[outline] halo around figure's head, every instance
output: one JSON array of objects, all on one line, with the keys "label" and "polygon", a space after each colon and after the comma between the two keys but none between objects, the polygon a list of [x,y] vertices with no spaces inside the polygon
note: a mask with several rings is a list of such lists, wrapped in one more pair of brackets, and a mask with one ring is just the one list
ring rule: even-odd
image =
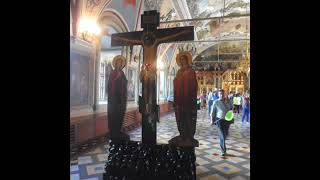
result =
[{"label": "halo around figure's head", "polygon": [[123,69],[124,68],[126,64],[126,60],[124,56],[120,55],[118,55],[114,57],[112,63],[113,68],[115,69],[116,61],[119,60],[121,61],[121,68],[119,69]]},{"label": "halo around figure's head", "polygon": [[178,55],[177,53],[176,60],[177,65],[181,67],[181,63],[180,60],[181,56],[185,56],[187,59],[187,60],[189,67],[192,63],[192,56],[190,52],[186,51],[182,52],[181,51]]}]

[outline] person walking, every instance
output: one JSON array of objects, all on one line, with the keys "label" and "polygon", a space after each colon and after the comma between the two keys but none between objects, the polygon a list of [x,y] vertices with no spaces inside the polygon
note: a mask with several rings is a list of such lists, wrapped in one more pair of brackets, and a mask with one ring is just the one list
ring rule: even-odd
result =
[{"label": "person walking", "polygon": [[225,156],[227,151],[225,142],[228,135],[230,125],[234,122],[234,120],[230,121],[226,121],[225,118],[226,113],[231,110],[232,110],[232,105],[231,101],[227,98],[225,97],[224,90],[219,90],[218,93],[218,97],[220,98],[215,101],[214,102],[212,106],[212,115],[211,113],[212,121],[212,125],[214,124],[217,126],[219,135],[220,142],[221,156]]},{"label": "person walking", "polygon": [[233,104],[234,110],[233,108],[236,117],[238,117],[240,112],[241,100],[241,98],[238,93],[237,93],[233,99]]},{"label": "person walking", "polygon": [[250,99],[248,94],[244,96],[242,105],[243,109],[242,120],[242,124],[243,126],[245,122],[249,123],[250,121]]}]

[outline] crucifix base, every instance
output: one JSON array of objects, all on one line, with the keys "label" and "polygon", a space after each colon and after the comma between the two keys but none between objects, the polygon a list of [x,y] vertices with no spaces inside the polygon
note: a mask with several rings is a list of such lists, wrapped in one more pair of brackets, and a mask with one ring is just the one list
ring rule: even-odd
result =
[{"label": "crucifix base", "polygon": [[199,147],[199,143],[198,140],[197,140],[193,138],[192,139],[190,138],[182,138],[181,136],[177,136],[169,140],[169,144],[171,145],[185,147]]},{"label": "crucifix base", "polygon": [[107,139],[119,141],[123,140],[121,141],[128,141],[130,140],[130,136],[127,134],[123,132],[121,132],[117,134],[111,134],[110,132],[106,135]]},{"label": "crucifix base", "polygon": [[144,144],[140,142],[130,141],[110,141],[110,146],[108,158],[103,176],[103,180],[121,179],[130,180],[153,179],[157,180],[170,179],[196,180],[196,165],[195,163],[196,159],[194,147],[182,147],[165,144],[154,145]]}]

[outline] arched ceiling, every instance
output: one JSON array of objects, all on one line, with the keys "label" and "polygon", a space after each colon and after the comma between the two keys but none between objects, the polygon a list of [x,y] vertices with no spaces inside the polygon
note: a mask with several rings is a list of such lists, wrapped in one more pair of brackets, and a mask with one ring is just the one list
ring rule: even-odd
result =
[{"label": "arched ceiling", "polygon": [[[198,62],[204,61],[202,64],[197,66],[208,66],[207,61],[209,54],[222,49],[231,54],[223,54],[226,52],[220,52],[219,60],[225,61],[236,60],[238,56],[242,56],[243,52],[239,52],[239,48],[234,48],[234,46],[244,46],[241,50],[245,52],[247,42],[249,42],[250,34],[250,0],[183,0],[179,1],[163,0],[145,0],[145,10],[156,9],[160,12],[161,22],[174,21],[174,23],[165,23],[161,24],[161,28],[178,27],[189,25],[193,25],[195,28],[195,42],[193,43],[197,50],[196,54],[199,54],[194,60]],[[160,57],[166,54],[168,50],[171,51],[170,44],[160,45]],[[187,19],[191,15],[188,19],[193,19],[193,21],[176,22],[179,20]],[[210,60],[218,59],[217,55],[211,57]],[[228,18],[228,16],[232,16],[232,18]],[[179,44],[179,46],[183,46],[183,44]],[[221,49],[217,47],[221,45]]]},{"label": "arched ceiling", "polygon": [[189,6],[189,7],[193,7],[192,6],[192,3],[196,4],[194,6],[198,5],[198,10],[196,14],[194,14],[193,18],[206,17],[218,17],[223,15],[226,16],[232,14],[245,14],[250,13],[250,0],[194,0],[190,1],[191,2]]},{"label": "arched ceiling", "polygon": [[[237,59],[235,56],[231,56],[232,53],[240,55],[239,48],[232,48],[238,43],[237,47],[247,44],[250,40],[250,0],[181,0],[177,1],[167,0],[144,0],[142,10],[158,10],[160,13],[160,28],[179,27],[191,25],[195,27],[195,41],[191,42],[196,49],[194,61],[195,61],[194,66],[201,69],[215,66],[207,62],[209,55],[212,55],[209,61],[211,61],[218,58],[214,53],[223,49],[231,55],[224,54],[224,52],[220,52],[219,60],[225,61]],[[175,53],[180,48],[169,48],[174,44],[161,44],[158,50],[159,54],[158,57],[167,57],[163,59],[176,58],[170,55]],[[107,47],[108,41],[107,37],[105,37],[102,44],[103,47]],[[179,22],[179,20],[184,20],[187,19],[194,19],[191,21],[185,21]],[[177,46],[185,46],[185,42]],[[173,21],[170,23],[165,23],[165,22]],[[225,65],[228,67],[234,65]],[[135,49],[139,52],[139,48]],[[174,49],[175,52],[170,52]]]},{"label": "arched ceiling", "polygon": [[203,60],[210,61],[219,61],[217,60],[224,61],[235,61],[239,60],[244,56],[246,55],[247,49],[247,42],[243,41],[233,41],[229,42],[222,42],[218,44],[212,46],[201,53],[193,60],[196,61],[194,62]]},{"label": "arched ceiling", "polygon": [[103,36],[102,35],[101,44],[101,50],[105,50],[113,48],[111,46],[111,34],[118,33],[118,31],[116,31],[113,27],[109,26],[107,27],[106,28],[107,32],[108,30],[107,35]]}]

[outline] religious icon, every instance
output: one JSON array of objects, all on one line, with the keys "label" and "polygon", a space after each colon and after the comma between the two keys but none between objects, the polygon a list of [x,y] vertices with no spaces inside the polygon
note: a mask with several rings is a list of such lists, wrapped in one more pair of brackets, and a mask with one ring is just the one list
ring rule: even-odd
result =
[{"label": "religious icon", "polygon": [[198,141],[194,137],[196,128],[197,112],[197,88],[198,90],[196,75],[195,71],[190,67],[192,62],[192,58],[191,53],[187,52],[182,52],[177,55],[176,61],[180,68],[174,81],[174,105],[175,109],[176,121],[180,135],[171,139],[169,142],[171,144],[175,144],[179,146],[197,146],[199,145]]},{"label": "religious icon", "polygon": [[150,144],[156,144],[156,122],[159,121],[159,106],[156,101],[157,96],[156,92],[157,78],[156,73],[157,48],[159,44],[177,41],[194,40],[194,26],[172,28],[164,29],[157,29],[160,21],[159,12],[155,11],[145,11],[141,18],[141,26],[143,29],[143,31],[130,32],[114,34],[111,35],[111,46],[122,46],[143,45],[143,63],[144,67],[140,74],[140,79],[142,83],[142,97],[139,97],[139,112],[142,113],[142,142]]},{"label": "religious icon", "polygon": [[128,135],[120,131],[122,127],[125,113],[126,112],[127,98],[127,80],[122,70],[125,66],[126,65],[126,61],[125,57],[119,55],[113,58],[112,64],[114,69],[111,71],[108,82],[108,113],[107,111],[108,117],[108,126],[110,135],[110,139],[129,139]]},{"label": "religious icon", "polygon": [[83,55],[79,52],[75,51],[71,51],[70,56],[70,104],[72,107],[89,105],[89,66],[90,56],[85,56]]}]

